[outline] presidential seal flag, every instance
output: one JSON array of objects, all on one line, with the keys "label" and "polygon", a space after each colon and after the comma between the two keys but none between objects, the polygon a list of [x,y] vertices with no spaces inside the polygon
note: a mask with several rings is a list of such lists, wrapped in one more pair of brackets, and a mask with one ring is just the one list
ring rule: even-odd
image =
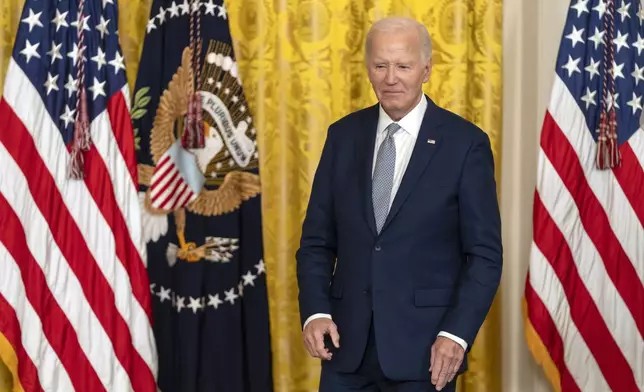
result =
[{"label": "presidential seal flag", "polygon": [[163,392],[224,391],[262,392],[272,390],[271,355],[265,266],[263,260],[260,185],[257,144],[257,129],[245,98],[230,35],[227,10],[221,0],[196,1],[156,0],[152,4],[131,111],[135,130],[139,180],[139,199],[142,210],[143,238],[147,243],[150,290],[152,294],[154,329],[159,356],[159,387]]},{"label": "presidential seal flag", "polygon": [[151,305],[144,244],[142,240],[133,129],[128,108],[129,95],[122,52],[119,44],[117,2],[112,0],[27,0],[24,5],[0,103],[0,285],[0,355],[11,371],[15,391],[156,391],[157,356],[151,322]]}]

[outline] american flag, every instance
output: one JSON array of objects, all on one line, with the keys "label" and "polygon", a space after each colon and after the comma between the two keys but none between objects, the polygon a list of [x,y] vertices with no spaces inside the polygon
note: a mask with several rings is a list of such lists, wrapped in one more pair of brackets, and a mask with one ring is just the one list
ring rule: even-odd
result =
[{"label": "american flag", "polygon": [[[553,87],[541,134],[533,217],[533,238],[525,297],[527,316],[526,331],[529,347],[558,391],[644,391],[644,132],[642,128],[642,110],[644,91],[644,8],[641,0],[574,0],[569,9],[557,60]],[[617,134],[615,151],[610,146],[614,130]],[[612,117],[617,128],[610,127]]]},{"label": "american flag", "polygon": [[[141,214],[137,194],[137,177],[134,138],[128,106],[129,95],[123,57],[119,46],[117,3],[113,0],[27,0],[22,13],[0,105],[0,280],[0,331],[12,346],[1,357],[17,358],[13,376],[25,391],[156,391],[157,358],[151,323],[151,302],[145,263],[145,247],[141,240]],[[84,160],[84,178],[70,179],[70,153],[74,148],[76,115],[83,105],[76,105],[84,81],[91,144],[88,150],[81,153]]]}]

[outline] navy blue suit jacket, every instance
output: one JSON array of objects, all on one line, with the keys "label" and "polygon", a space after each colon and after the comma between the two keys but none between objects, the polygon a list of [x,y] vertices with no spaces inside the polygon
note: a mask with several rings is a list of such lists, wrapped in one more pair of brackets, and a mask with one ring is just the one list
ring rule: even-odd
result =
[{"label": "navy blue suit jacket", "polygon": [[[473,124],[440,107],[427,97],[428,105],[411,158],[381,233],[377,234],[372,204],[372,168],[379,110],[377,105],[350,114],[331,125],[314,179],[299,249],[296,256],[301,323],[315,313],[330,313],[340,333],[340,347],[328,365],[342,372],[354,372],[360,364],[367,340],[372,313],[380,365],[385,375],[394,380],[423,380],[429,378],[430,350],[440,330],[445,331],[465,340],[470,348],[487,314],[499,285],[502,267],[501,224],[496,192],[493,157],[488,136]],[[465,360],[460,372],[468,368]]]}]

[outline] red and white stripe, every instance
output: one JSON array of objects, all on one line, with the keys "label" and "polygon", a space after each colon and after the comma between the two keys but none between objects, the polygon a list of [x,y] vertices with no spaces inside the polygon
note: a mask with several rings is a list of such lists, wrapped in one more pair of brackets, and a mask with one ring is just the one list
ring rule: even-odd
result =
[{"label": "red and white stripe", "polygon": [[[29,301],[27,295],[33,296],[33,290],[27,293],[21,277],[21,270],[9,251],[5,247],[0,241],[0,269],[4,272],[0,278],[0,313],[4,316],[0,320],[0,328],[12,346],[15,347],[18,360],[18,373],[24,390],[73,390],[70,378],[65,371],[61,371],[62,365],[59,357],[45,337],[45,332],[36,311]],[[50,310],[52,317],[58,313],[60,309]],[[37,306],[45,305],[38,301]],[[31,358],[37,358],[36,362],[31,360]]]},{"label": "red and white stripe", "polygon": [[533,216],[533,240],[526,294],[529,321],[537,332],[559,372],[562,391],[644,391],[644,199],[640,196],[644,185],[644,132],[641,128],[620,149],[623,160],[621,168],[611,170],[598,170],[595,166],[596,145],[586,124],[583,113],[562,80],[556,75],[551,99],[542,130]]},{"label": "red and white stripe", "polygon": [[156,391],[157,358],[151,322],[150,292],[145,264],[145,247],[142,241],[133,134],[127,106],[127,90],[119,92],[108,100],[107,110],[95,118],[91,125],[92,147],[85,155],[86,181],[69,180],[67,176],[69,153],[57,128],[47,112],[37,91],[19,66],[11,60],[7,74],[4,96],[0,103],[0,115],[11,132],[0,132],[0,225],[0,272],[2,300],[13,309],[15,322],[0,324],[0,332],[9,337],[18,357],[21,381],[23,368],[26,375],[34,365],[40,388],[26,390],[105,391]]},{"label": "red and white stripe", "polygon": [[153,207],[162,210],[173,211],[174,209],[184,207],[196,198],[197,194],[193,192],[189,184],[175,161],[168,150],[161,158],[155,170],[151,179],[150,191],[151,203]]}]

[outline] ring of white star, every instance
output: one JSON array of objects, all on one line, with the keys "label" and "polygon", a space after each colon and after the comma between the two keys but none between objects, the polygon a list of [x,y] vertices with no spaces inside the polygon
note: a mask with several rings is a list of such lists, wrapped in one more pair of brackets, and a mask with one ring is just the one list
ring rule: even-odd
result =
[{"label": "ring of white star", "polygon": [[[247,286],[255,287],[255,281],[260,275],[265,274],[265,265],[262,259],[254,268],[257,272],[253,274],[253,269],[247,271],[241,278],[238,284],[229,289],[219,293],[209,294],[200,297],[184,296],[180,296],[170,288],[166,288],[162,286],[156,291],[156,283],[150,284],[150,290],[152,295],[157,297],[162,304],[167,300],[171,305],[179,313],[185,308],[191,309],[194,315],[201,310],[211,307],[217,310],[221,306],[227,304],[234,305],[237,300],[244,295],[244,291]],[[185,304],[186,299],[190,302]]]},{"label": "ring of white star", "polygon": [[[188,0],[184,0],[183,3],[179,4],[175,1],[172,2],[171,6],[166,9],[161,7],[156,15],[149,20],[146,26],[146,30],[148,34],[153,30],[157,28],[167,21],[166,17],[167,15],[170,19],[175,18],[190,14],[190,3]],[[214,4],[213,0],[206,1],[201,1],[197,3],[193,3],[192,12],[195,12],[201,8],[204,8],[203,14],[221,18],[225,20],[227,19],[227,11],[224,5],[218,5]],[[215,9],[218,12],[215,14]]]}]

